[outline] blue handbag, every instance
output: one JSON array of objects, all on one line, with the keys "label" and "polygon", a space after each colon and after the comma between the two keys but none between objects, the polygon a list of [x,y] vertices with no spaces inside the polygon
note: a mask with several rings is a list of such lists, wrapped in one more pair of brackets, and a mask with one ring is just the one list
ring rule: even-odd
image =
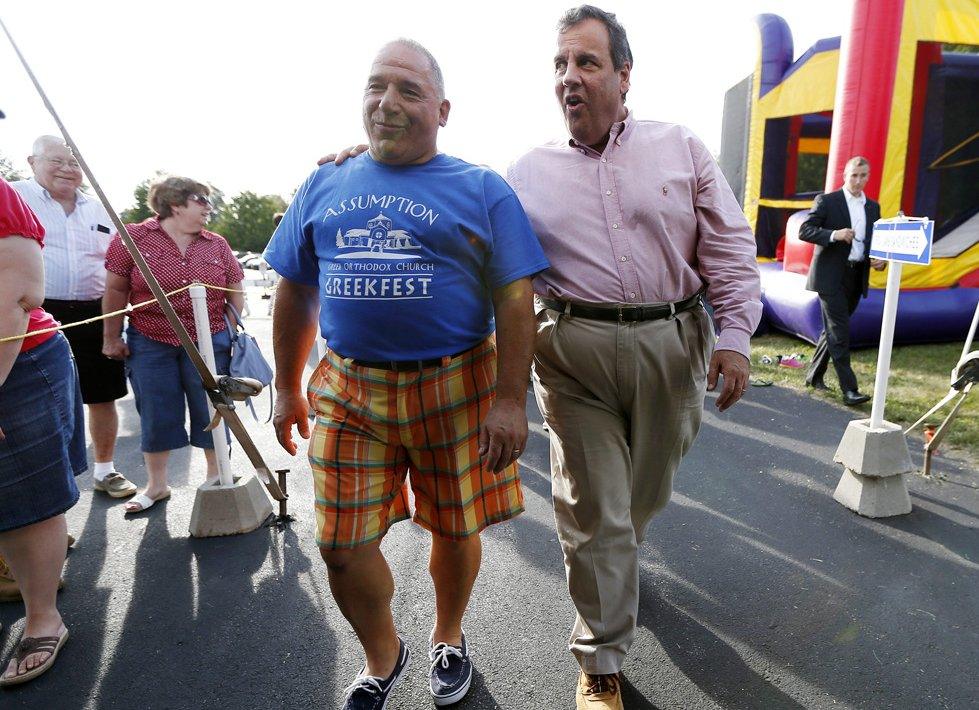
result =
[{"label": "blue handbag", "polygon": [[[236,318],[237,326],[232,326],[226,314],[224,316],[231,342],[231,353],[229,374],[234,377],[247,377],[261,382],[265,388],[269,388],[273,379],[273,370],[263,355],[255,338],[246,332],[244,328],[242,318],[234,306],[229,303],[227,305]],[[246,402],[256,419],[255,411],[250,399]],[[270,398],[271,405],[271,390],[269,390]]]}]

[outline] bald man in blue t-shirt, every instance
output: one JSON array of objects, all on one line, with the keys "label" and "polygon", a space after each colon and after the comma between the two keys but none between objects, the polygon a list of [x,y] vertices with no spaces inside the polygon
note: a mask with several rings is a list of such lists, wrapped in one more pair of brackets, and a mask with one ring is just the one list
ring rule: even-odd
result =
[{"label": "bald man in blue t-shirt", "polygon": [[265,259],[280,275],[273,317],[277,400],[274,424],[279,441],[290,454],[297,453],[291,427],[309,439],[307,396],[300,390],[303,367],[318,327],[330,348],[308,384],[308,400],[317,415],[309,450],[316,499],[317,537],[335,599],[365,649],[366,665],[347,690],[343,709],[382,708],[408,662],[409,651],[398,635],[390,607],[394,580],[378,545],[390,525],[409,516],[406,474],[410,469],[415,522],[432,532],[431,572],[436,592],[436,617],[429,644],[430,686],[436,706],[458,702],[469,689],[473,669],[461,623],[481,561],[480,530],[524,510],[516,463],[527,438],[525,403],[535,330],[530,277],[549,266],[516,196],[496,173],[437,152],[436,138],[449,113],[439,66],[429,52],[409,39],[386,44],[374,61],[364,94],[363,115],[371,151],[343,164],[321,166],[302,184],[265,252]]}]

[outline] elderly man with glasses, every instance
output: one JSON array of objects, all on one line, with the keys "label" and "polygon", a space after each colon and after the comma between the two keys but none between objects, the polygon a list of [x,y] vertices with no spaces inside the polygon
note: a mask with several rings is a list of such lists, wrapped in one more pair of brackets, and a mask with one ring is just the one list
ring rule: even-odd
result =
[{"label": "elderly man with glasses", "polygon": [[[105,255],[114,233],[111,220],[99,201],[81,191],[82,174],[79,164],[61,138],[45,135],[35,141],[28,162],[33,172],[33,178],[12,183],[13,187],[37,215],[46,232],[43,254],[45,279],[45,309],[64,325],[102,315],[101,300],[105,290]],[[123,498],[136,494],[136,486],[115,470],[113,459],[118,429],[118,416],[114,402],[128,394],[123,363],[106,358],[102,353],[102,324],[94,323],[65,330],[79,371],[83,401],[87,405],[89,430],[94,451],[94,488],[114,498]]]}]

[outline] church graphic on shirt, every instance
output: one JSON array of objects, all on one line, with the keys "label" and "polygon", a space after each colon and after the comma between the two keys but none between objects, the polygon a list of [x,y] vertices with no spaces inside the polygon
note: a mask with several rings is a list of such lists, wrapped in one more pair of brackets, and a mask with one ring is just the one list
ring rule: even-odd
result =
[{"label": "church graphic on shirt", "polygon": [[419,254],[404,253],[413,250],[420,250],[421,246],[408,231],[401,229],[392,229],[393,221],[380,212],[377,216],[367,221],[366,229],[360,228],[349,229],[345,233],[338,229],[336,239],[336,246],[342,250],[358,250],[350,252],[342,252],[343,258],[362,259],[419,259]]}]

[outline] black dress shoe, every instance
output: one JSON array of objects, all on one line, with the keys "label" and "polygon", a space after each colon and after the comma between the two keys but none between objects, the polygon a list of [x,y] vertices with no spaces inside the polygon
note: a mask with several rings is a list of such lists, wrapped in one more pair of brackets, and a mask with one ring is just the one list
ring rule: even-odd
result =
[{"label": "black dress shoe", "polygon": [[807,381],[805,383],[807,387],[817,390],[828,391],[830,388],[826,385],[822,379]]},{"label": "black dress shoe", "polygon": [[846,405],[851,406],[855,406],[867,402],[871,399],[870,395],[863,394],[856,390],[851,390],[843,392],[843,400]]}]

